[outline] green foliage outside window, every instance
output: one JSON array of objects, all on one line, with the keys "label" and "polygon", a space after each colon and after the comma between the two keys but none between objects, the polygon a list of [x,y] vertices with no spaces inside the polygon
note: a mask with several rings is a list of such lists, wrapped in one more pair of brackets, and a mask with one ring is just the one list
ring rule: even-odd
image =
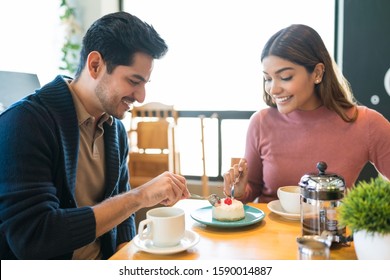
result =
[{"label": "green foliage outside window", "polygon": [[61,0],[60,9],[61,7],[62,13],[60,19],[65,28],[65,34],[64,43],[61,50],[62,54],[60,70],[64,70],[68,72],[69,75],[74,75],[77,69],[78,65],[79,58],[79,54],[81,47],[81,39],[82,29],[77,19],[76,14],[76,9],[70,6],[67,0]]}]

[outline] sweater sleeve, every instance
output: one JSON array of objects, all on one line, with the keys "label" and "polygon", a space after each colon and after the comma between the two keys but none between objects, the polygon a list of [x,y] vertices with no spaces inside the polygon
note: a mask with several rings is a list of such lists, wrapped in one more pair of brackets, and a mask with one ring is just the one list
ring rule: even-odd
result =
[{"label": "sweater sleeve", "polygon": [[368,127],[368,136],[369,158],[370,162],[372,162],[380,173],[389,179],[390,179],[390,123],[384,116],[377,112],[367,108],[367,119],[369,120]]},{"label": "sweater sleeve", "polygon": [[[0,254],[14,255],[17,259],[45,259],[70,257],[73,250],[94,241],[95,235],[95,219],[91,207],[76,208],[68,189],[64,186],[63,159],[61,155],[61,144],[56,136],[55,126],[51,123],[49,115],[40,113],[38,108],[24,104],[13,108],[0,115],[0,199],[1,243]],[[29,135],[34,135],[34,137],[25,137]]]}]

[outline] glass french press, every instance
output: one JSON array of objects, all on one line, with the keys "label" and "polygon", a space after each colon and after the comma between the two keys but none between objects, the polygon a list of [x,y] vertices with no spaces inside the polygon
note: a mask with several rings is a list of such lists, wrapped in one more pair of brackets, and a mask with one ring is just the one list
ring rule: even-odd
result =
[{"label": "glass french press", "polygon": [[318,175],[317,173],[304,174],[299,183],[301,190],[301,214],[302,236],[309,235],[316,235],[331,238],[332,243],[343,243],[348,242],[348,238],[346,236],[345,238],[346,228],[340,225],[338,219],[338,209],[345,194],[345,183],[344,178],[336,174],[329,174],[325,173],[328,165],[324,162],[317,162]]}]

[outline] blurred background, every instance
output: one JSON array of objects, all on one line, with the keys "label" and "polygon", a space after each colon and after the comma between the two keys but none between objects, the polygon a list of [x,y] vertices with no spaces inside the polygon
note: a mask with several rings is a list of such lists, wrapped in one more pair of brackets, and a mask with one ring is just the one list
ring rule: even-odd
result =
[{"label": "blurred background", "polygon": [[[294,23],[303,23],[311,26],[317,30],[351,84],[358,101],[377,110],[390,120],[390,37],[387,33],[390,29],[390,1],[382,0],[359,1],[347,0],[275,0],[271,1],[253,0],[118,0],[38,0],[34,1],[24,0],[12,1],[0,0],[0,71],[13,71],[37,74],[41,85],[50,81],[58,74],[73,75],[82,36],[92,22],[106,13],[123,10],[133,14],[152,25],[168,43],[169,51],[163,59],[156,61],[155,68],[147,88],[146,102],[158,101],[174,105],[179,114],[177,136],[181,162],[181,173],[196,184],[204,174],[217,185],[221,182],[221,174],[230,167],[231,158],[243,157],[247,124],[250,117],[254,112],[265,107],[262,97],[262,74],[260,56],[263,45],[270,36],[280,29]],[[366,177],[375,176],[375,171],[368,166],[365,172]],[[202,128],[204,132],[205,154],[202,162]],[[129,119],[124,119],[125,126],[129,126]],[[201,117],[205,123],[201,127]],[[206,173],[203,168],[206,161]]]}]

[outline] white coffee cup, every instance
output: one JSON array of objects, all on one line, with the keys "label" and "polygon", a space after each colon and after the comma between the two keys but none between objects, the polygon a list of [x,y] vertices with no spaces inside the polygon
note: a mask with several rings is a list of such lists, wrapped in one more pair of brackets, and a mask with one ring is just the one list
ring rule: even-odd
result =
[{"label": "white coffee cup", "polygon": [[284,187],[279,187],[277,191],[277,195],[279,199],[281,205],[284,210],[289,213],[296,214],[300,213],[300,187],[298,186],[282,186]]},{"label": "white coffee cup", "polygon": [[178,245],[185,234],[185,213],[183,209],[172,207],[160,207],[149,210],[146,214],[146,219],[139,223],[138,231],[139,239],[142,240],[151,240],[154,246],[159,247],[170,247]]}]

